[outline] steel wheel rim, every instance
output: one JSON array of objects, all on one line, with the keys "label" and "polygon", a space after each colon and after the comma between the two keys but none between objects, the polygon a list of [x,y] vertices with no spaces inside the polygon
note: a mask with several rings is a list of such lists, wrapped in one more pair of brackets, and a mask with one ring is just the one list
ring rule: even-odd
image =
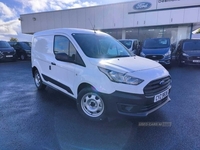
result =
[{"label": "steel wheel rim", "polygon": [[39,87],[41,83],[41,79],[39,73],[36,73],[35,76],[35,82],[37,87]]},{"label": "steel wheel rim", "polygon": [[25,57],[22,53],[21,58],[23,61],[25,58]]},{"label": "steel wheel rim", "polygon": [[91,117],[99,117],[104,111],[104,105],[103,101],[100,96],[95,93],[88,93],[84,95],[81,100],[81,107],[85,114]]}]

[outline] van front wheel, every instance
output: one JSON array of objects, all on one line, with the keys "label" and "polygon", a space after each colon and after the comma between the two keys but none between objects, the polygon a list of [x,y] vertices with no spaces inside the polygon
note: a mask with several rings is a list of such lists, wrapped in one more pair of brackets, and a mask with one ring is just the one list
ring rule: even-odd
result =
[{"label": "van front wheel", "polygon": [[79,92],[77,103],[77,107],[80,113],[86,118],[90,120],[97,121],[101,121],[105,119],[105,107],[104,102],[102,98],[99,93],[94,90],[93,90],[90,88],[85,88]]},{"label": "van front wheel", "polygon": [[36,86],[38,90],[41,90],[45,89],[46,85],[45,85],[42,83],[42,79],[38,71],[39,70],[35,70],[34,75],[34,81]]}]

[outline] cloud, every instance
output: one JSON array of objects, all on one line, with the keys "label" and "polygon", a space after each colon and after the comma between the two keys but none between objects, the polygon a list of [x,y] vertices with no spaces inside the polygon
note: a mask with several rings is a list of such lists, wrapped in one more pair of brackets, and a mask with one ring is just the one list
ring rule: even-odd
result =
[{"label": "cloud", "polygon": [[20,22],[18,20],[14,20],[6,22],[3,22],[1,19],[0,24],[0,33],[3,34],[7,34],[5,33],[10,34],[17,34],[19,31]]},{"label": "cloud", "polygon": [[4,40],[9,41],[11,37],[14,37],[19,39],[17,40],[30,41],[31,41],[32,36],[30,35],[22,34],[21,31],[21,25],[19,19],[18,21],[19,13],[23,13],[23,14],[39,12],[46,11],[60,10],[74,8],[93,6],[97,5],[97,3],[96,2],[88,1],[83,2],[80,0],[16,0],[14,1],[21,5],[19,5],[12,7],[14,8],[9,8],[8,6],[1,2],[0,3],[0,40]]},{"label": "cloud", "polygon": [[12,9],[8,7],[8,6],[1,2],[0,3],[0,17],[2,20],[6,20],[16,18],[16,13],[15,9]]},{"label": "cloud", "polygon": [[24,9],[28,8],[32,10],[34,12],[44,11],[47,10],[48,6],[47,7],[48,0],[15,0],[18,2],[22,4],[22,8]]},{"label": "cloud", "polygon": [[95,6],[98,4],[95,2],[85,2],[77,1],[77,2],[67,8],[77,8],[84,7]]},{"label": "cloud", "polygon": [[22,10],[29,8],[32,12],[50,11],[55,10],[60,10],[64,9],[73,8],[84,7],[97,5],[97,3],[95,2],[83,2],[80,0],[15,0],[20,3],[21,3],[23,8]]},{"label": "cloud", "polygon": [[5,22],[1,20],[0,21],[0,31],[1,35],[0,39],[3,40],[9,40],[7,39],[11,37],[9,36],[14,36],[18,34],[20,31],[20,24],[19,20],[14,20]]},{"label": "cloud", "polygon": [[19,20],[18,19],[14,19],[16,20],[13,20],[5,22],[1,20],[0,21],[0,40],[9,41],[11,37],[17,38],[20,41],[31,41],[32,37],[31,35],[23,34],[21,32],[21,25]]}]

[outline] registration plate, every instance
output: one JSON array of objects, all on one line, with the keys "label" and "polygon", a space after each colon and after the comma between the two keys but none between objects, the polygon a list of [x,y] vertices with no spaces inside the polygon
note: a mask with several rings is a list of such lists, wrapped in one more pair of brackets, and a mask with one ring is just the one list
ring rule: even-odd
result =
[{"label": "registration plate", "polygon": [[6,55],[6,57],[11,58],[9,57],[13,57],[13,55]]},{"label": "registration plate", "polygon": [[159,94],[155,95],[154,100],[154,102],[157,102],[168,96],[169,93],[169,89]]},{"label": "registration plate", "polygon": [[200,63],[200,60],[193,60],[193,62],[195,62]]}]

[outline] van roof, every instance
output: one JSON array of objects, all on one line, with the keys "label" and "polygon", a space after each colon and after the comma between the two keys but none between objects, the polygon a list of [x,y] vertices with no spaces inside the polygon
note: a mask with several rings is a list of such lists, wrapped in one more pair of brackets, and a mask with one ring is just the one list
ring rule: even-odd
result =
[{"label": "van roof", "polygon": [[108,35],[105,33],[100,31],[94,30],[85,29],[73,28],[56,28],[58,29],[53,29],[41,31],[34,33],[34,36],[45,35],[60,33],[65,33],[69,34],[78,33],[85,33],[89,34],[90,33],[92,34],[97,32],[98,33],[104,34]]}]

